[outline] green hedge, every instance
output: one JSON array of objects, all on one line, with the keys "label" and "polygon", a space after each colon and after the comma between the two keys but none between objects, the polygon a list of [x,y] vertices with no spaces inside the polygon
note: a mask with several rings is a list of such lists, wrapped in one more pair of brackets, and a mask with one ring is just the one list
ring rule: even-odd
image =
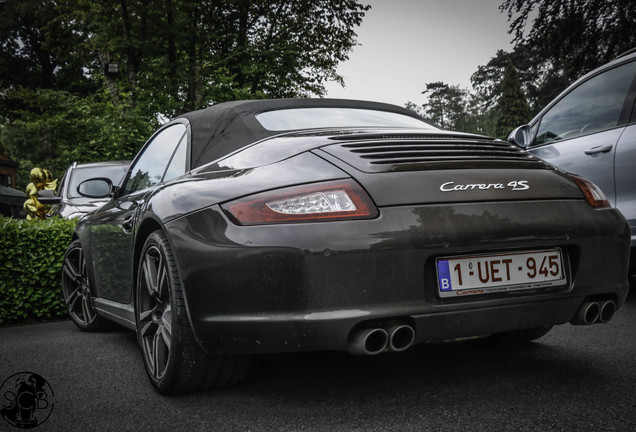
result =
[{"label": "green hedge", "polygon": [[53,218],[45,221],[22,220],[0,217],[0,324],[60,318],[66,315],[61,286],[61,272],[64,253],[71,240],[75,222],[57,218]]}]

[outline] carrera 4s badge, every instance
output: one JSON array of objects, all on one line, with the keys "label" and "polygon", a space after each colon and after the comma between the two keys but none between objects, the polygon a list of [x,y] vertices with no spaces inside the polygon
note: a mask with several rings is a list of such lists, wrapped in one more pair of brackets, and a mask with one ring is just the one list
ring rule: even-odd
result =
[{"label": "carrera 4s badge", "polygon": [[528,190],[530,187],[527,180],[520,180],[516,181],[511,181],[507,184],[501,183],[458,184],[452,181],[444,183],[440,186],[440,190],[443,192],[464,191],[471,190],[505,189],[510,189],[516,191]]}]

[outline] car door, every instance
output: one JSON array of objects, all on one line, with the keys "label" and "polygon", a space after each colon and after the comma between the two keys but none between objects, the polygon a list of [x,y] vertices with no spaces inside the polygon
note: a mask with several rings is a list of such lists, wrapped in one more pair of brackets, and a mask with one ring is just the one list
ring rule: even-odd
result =
[{"label": "car door", "polygon": [[630,226],[632,238],[632,245],[636,245],[636,112],[634,112],[632,118],[631,124],[625,130],[618,141],[616,151],[615,173],[616,193],[616,206],[628,220]]},{"label": "car door", "polygon": [[[142,150],[133,163],[117,197],[108,203],[94,214],[90,227],[92,261],[95,278],[95,296],[121,303],[129,303],[131,298],[133,275],[133,251],[136,228],[148,198],[159,184],[186,172],[185,159],[187,144],[185,124],[178,123],[164,128],[155,134]],[[182,161],[175,170],[177,158]]]},{"label": "car door", "polygon": [[531,127],[536,132],[530,151],[541,158],[568,171],[582,176],[597,184],[603,191],[612,205],[617,206],[617,196],[614,163],[617,157],[618,144],[629,122],[633,104],[633,85],[636,74],[636,61],[631,61],[601,72],[578,85],[550,106]]}]

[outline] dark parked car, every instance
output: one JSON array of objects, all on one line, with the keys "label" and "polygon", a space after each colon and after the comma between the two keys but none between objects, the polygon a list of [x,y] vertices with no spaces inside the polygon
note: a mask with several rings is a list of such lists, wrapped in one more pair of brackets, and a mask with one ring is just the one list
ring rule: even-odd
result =
[{"label": "dark parked car", "polygon": [[64,259],[63,291],[71,318],[82,330],[98,330],[109,319],[136,331],[149,380],[161,393],[176,393],[220,387],[240,381],[251,372],[255,354],[341,350],[361,355],[404,350],[415,344],[477,335],[518,343],[542,337],[553,325],[606,323],[626,299],[629,230],[624,217],[607,203],[599,189],[584,179],[564,173],[510,143],[477,136],[438,130],[407,109],[378,103],[317,99],[229,102],[183,115],[158,130],[136,156],[120,188],[105,179],[86,180],[78,191],[89,198],[111,198],[103,207],[81,219]]},{"label": "dark parked car", "polygon": [[613,206],[619,209],[627,219],[631,228],[632,252],[631,274],[636,273],[636,78],[636,51],[632,51],[580,78],[545,107],[529,124],[516,129],[510,136],[509,140],[545,160],[570,172],[581,175],[599,186]]},{"label": "dark parked car", "polygon": [[2,185],[0,185],[0,216],[19,218],[24,218],[24,214],[22,207],[27,198],[25,193]]},{"label": "dark parked car", "polygon": [[102,177],[108,179],[114,185],[119,185],[125,175],[130,164],[130,161],[118,161],[114,162],[104,162],[80,164],[74,163],[67,169],[57,189],[57,194],[47,190],[38,192],[38,201],[43,204],[53,205],[49,213],[52,216],[59,216],[68,219],[76,218],[95,210],[100,207],[110,199],[106,198],[88,198],[81,195],[77,192],[78,185],[84,181],[90,178]]}]

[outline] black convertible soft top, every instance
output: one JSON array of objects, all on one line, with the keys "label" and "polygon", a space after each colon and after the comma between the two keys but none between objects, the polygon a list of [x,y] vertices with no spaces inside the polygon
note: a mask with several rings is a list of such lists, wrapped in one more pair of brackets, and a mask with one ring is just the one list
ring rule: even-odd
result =
[{"label": "black convertible soft top", "polygon": [[337,99],[269,99],[226,102],[217,104],[207,108],[183,114],[180,118],[184,118],[188,120],[191,126],[192,147],[191,158],[191,167],[195,168],[216,160],[249,144],[271,136],[281,134],[281,131],[273,131],[265,129],[257,119],[255,115],[268,111],[295,108],[351,108],[393,112],[409,116],[424,121],[421,117],[414,112],[394,105],[376,102],[360,101]]}]

